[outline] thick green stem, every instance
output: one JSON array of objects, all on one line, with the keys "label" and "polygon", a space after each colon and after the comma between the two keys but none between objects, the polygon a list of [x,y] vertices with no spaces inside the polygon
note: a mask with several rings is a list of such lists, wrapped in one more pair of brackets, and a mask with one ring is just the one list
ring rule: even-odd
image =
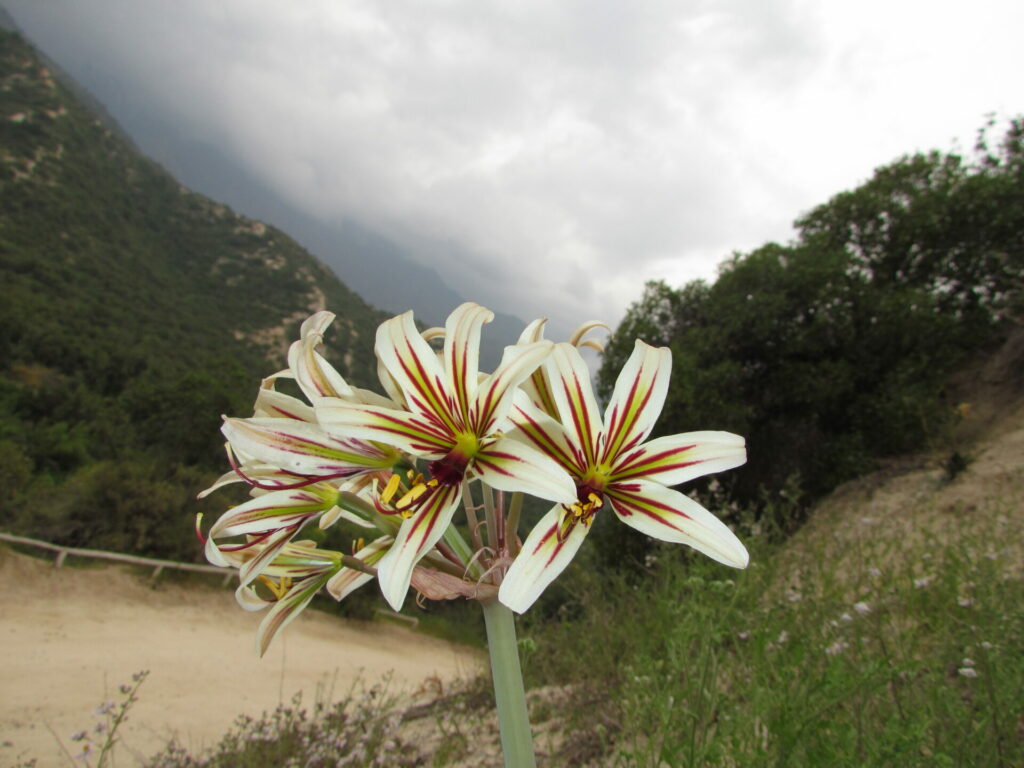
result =
[{"label": "thick green stem", "polygon": [[513,612],[508,608],[495,600],[482,603],[485,620],[496,704],[506,768],[535,768],[532,734],[528,716],[525,693],[517,647]]}]

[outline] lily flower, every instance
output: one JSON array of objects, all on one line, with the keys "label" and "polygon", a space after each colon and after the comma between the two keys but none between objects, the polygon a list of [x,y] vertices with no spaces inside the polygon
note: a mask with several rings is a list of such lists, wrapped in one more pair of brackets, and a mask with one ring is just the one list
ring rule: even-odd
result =
[{"label": "lily flower", "polygon": [[545,365],[558,422],[523,396],[517,402],[511,417],[517,427],[514,436],[546,453],[573,477],[578,493],[573,503],[555,505],[533,529],[500,586],[499,601],[517,612],[524,612],[567,565],[580,547],[597,512],[608,503],[620,521],[654,538],[688,545],[722,563],[739,568],[747,567],[748,553],[730,529],[700,505],[669,486],[744,464],[746,457],[744,438],[725,432],[690,432],[646,441],[665,402],[671,365],[671,352],[639,342],[622,370],[603,418],[593,394],[587,367],[574,345],[558,343]]},{"label": "lily flower", "polygon": [[443,352],[440,359],[416,328],[411,311],[383,323],[378,330],[375,348],[379,361],[403,397],[407,410],[323,397],[314,401],[317,421],[330,434],[388,444],[428,462],[429,477],[417,481],[394,505],[405,518],[389,551],[378,563],[378,578],[384,596],[393,609],[401,610],[416,564],[442,537],[461,499],[464,482],[479,479],[498,490],[523,491],[553,501],[570,503],[577,497],[572,479],[550,458],[524,443],[504,436],[516,388],[546,359],[553,345],[547,341],[508,347],[496,371],[481,378],[478,367],[481,326],[493,319],[493,313],[471,302],[458,307],[447,319]]}]

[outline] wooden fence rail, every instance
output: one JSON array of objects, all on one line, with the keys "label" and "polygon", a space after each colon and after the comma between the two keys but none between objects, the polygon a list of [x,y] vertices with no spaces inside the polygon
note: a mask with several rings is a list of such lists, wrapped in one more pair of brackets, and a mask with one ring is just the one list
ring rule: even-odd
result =
[{"label": "wooden fence rail", "polygon": [[[227,586],[238,572],[210,565],[183,563],[90,549],[67,547],[33,539],[0,532],[0,540],[57,552],[57,556],[54,563],[55,568],[60,568],[68,555],[107,560],[129,564],[153,567],[152,581],[156,580],[165,568],[223,575],[223,586]],[[403,615],[390,610],[378,608],[375,613],[390,619],[408,623],[413,627],[418,627],[418,618]]]},{"label": "wooden fence rail", "polygon": [[129,564],[153,567],[152,580],[156,580],[165,568],[195,572],[216,574],[224,577],[223,583],[225,587],[235,575],[235,571],[210,565],[184,563],[90,549],[68,547],[0,532],[0,540],[57,552],[54,566],[59,569],[68,555],[98,559],[102,559]]}]

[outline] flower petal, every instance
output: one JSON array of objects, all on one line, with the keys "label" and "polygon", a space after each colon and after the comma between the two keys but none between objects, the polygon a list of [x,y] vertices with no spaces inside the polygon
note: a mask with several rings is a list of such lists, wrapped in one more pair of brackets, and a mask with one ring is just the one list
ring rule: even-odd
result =
[{"label": "flower petal", "polygon": [[612,467],[611,480],[615,482],[638,478],[653,480],[663,485],[672,486],[701,476],[734,468],[746,462],[745,439],[732,433],[713,431],[703,431],[678,434],[655,439],[618,456]]},{"label": "flower petal", "polygon": [[726,525],[696,502],[677,491],[653,482],[638,480],[625,483],[617,483],[605,489],[615,513],[624,523],[654,538],[670,542],[686,544],[719,562],[737,568],[745,568],[749,561],[749,556],[744,546]]},{"label": "flower petal", "polygon": [[512,405],[515,393],[519,385],[530,376],[547,357],[550,353],[553,345],[548,341],[541,341],[531,344],[510,346],[505,348],[502,359],[495,371],[482,382],[473,405],[470,416],[470,425],[476,435],[483,436],[492,433],[506,417]]},{"label": "flower petal", "polygon": [[612,463],[616,456],[637,446],[649,435],[663,407],[668,388],[672,360],[670,351],[666,348],[654,348],[637,339],[634,351],[621,371],[605,413],[605,443],[602,460]]},{"label": "flower petal", "polygon": [[564,427],[533,404],[523,393],[516,395],[515,403],[509,418],[514,428],[506,433],[507,437],[518,440],[534,447],[552,459],[577,479],[583,476],[587,471],[588,463],[580,450],[570,443]]},{"label": "flower petal", "polygon": [[237,587],[235,594],[236,600],[240,607],[247,611],[256,611],[264,609],[271,604],[270,601],[265,600],[259,596],[254,588],[250,585]]},{"label": "flower petal", "polygon": [[277,578],[286,577],[296,581],[312,577],[327,571],[334,572],[339,566],[342,557],[336,552],[318,548],[314,542],[308,541],[297,542],[292,541],[282,549],[275,559],[260,573]]},{"label": "flower petal", "polygon": [[[518,613],[522,613],[530,607],[545,589],[567,566],[580,547],[589,530],[589,526],[579,523],[563,522],[564,511],[562,505],[555,505],[533,529],[503,580],[499,590],[499,601]],[[570,527],[559,538],[559,528]]]},{"label": "flower petal", "polygon": [[581,452],[587,465],[596,464],[603,425],[600,412],[592,388],[590,373],[585,362],[577,349],[565,342],[555,346],[550,358],[545,364],[552,387],[552,395],[557,408],[559,419],[566,429],[566,434],[571,443]]},{"label": "flower petal", "polygon": [[[197,499],[203,499],[220,488],[230,484],[243,481],[243,477],[234,470],[232,470],[220,476],[212,485],[211,485],[197,494]],[[266,469],[276,472],[275,468],[264,465]],[[292,482],[295,482],[293,477]]]},{"label": "flower petal", "polygon": [[246,419],[226,418],[221,430],[236,451],[261,463],[269,464],[305,477],[345,477],[372,469],[393,466],[395,456],[363,441],[334,437],[315,424],[284,418],[254,418]]},{"label": "flower petal", "polygon": [[424,458],[438,458],[449,452],[455,443],[455,439],[448,427],[433,419],[404,411],[367,405],[354,404],[335,398],[326,398],[315,401],[315,410],[318,422],[330,434],[336,432],[350,437],[383,443]]},{"label": "flower petal", "polygon": [[389,397],[384,396],[369,390],[358,388],[353,388],[354,394],[352,400],[354,402],[379,407],[398,409],[402,409],[404,401],[401,399],[397,401]]},{"label": "flower petal", "polygon": [[333,507],[339,495],[337,490],[324,482],[295,489],[274,491],[260,495],[226,511],[211,528],[208,535],[209,539],[261,533],[283,527],[299,525],[314,515]]},{"label": "flower petal", "polygon": [[438,420],[451,431],[458,432],[464,426],[456,416],[457,403],[451,387],[434,351],[416,329],[411,310],[382,323],[377,332],[375,348],[378,358],[403,392],[409,409],[420,416]]},{"label": "flower petal", "polygon": [[612,329],[606,324],[600,321],[593,320],[585,322],[576,328],[570,337],[568,343],[576,348],[589,347],[602,355],[604,351],[604,344],[596,340],[583,338],[591,331],[597,328],[602,328],[611,333]]},{"label": "flower petal", "polygon": [[544,338],[544,329],[547,322],[547,318],[540,318],[531,322],[525,327],[518,340],[517,344],[527,344],[543,340]]},{"label": "flower petal", "polygon": [[550,457],[522,442],[508,437],[497,439],[482,446],[475,455],[472,464],[472,470],[477,477],[496,490],[514,492],[521,491],[541,498],[568,504],[576,501],[577,495],[576,486],[572,477]]},{"label": "flower petal", "polygon": [[289,347],[288,364],[299,386],[307,398],[322,397],[352,397],[352,390],[343,377],[315,350],[323,342],[323,334],[335,317],[333,313],[326,311],[320,311],[308,318],[302,325],[300,333],[301,338]]},{"label": "flower petal", "polygon": [[[340,601],[357,589],[373,579],[373,575],[348,566],[344,566],[326,583],[326,589],[336,600]],[[380,560],[394,541],[393,537],[387,536],[377,539],[355,553],[354,556],[368,565],[372,566]]]},{"label": "flower petal", "polygon": [[276,467],[266,464],[246,463],[216,479],[214,484],[197,494],[198,499],[204,498],[220,488],[236,482],[244,482],[265,490],[285,489],[298,487],[296,474],[283,472]]},{"label": "flower petal", "polygon": [[299,530],[300,526],[295,525],[275,530],[259,538],[260,548],[256,555],[242,563],[239,569],[240,586],[248,585],[267,569],[276,557],[282,552],[289,542]]},{"label": "flower petal", "polygon": [[261,388],[256,399],[254,416],[262,418],[286,418],[308,422],[314,422],[313,409],[299,399],[277,391],[273,389]]},{"label": "flower petal", "polygon": [[296,583],[283,598],[277,601],[262,621],[258,629],[256,641],[259,655],[263,656],[275,636],[305,608],[328,579],[330,574],[326,573],[316,578],[306,580]]},{"label": "flower petal", "polygon": [[494,320],[494,313],[472,302],[467,302],[455,309],[448,318],[446,324],[443,357],[449,381],[464,423],[468,417],[470,404],[474,399],[478,384],[480,335],[482,326]]},{"label": "flower petal", "polygon": [[403,523],[390,549],[378,564],[378,578],[383,596],[395,611],[400,611],[409,587],[413,569],[421,558],[441,539],[454,514],[462,495],[462,485],[442,485],[429,489],[419,501],[419,505],[413,515]]}]

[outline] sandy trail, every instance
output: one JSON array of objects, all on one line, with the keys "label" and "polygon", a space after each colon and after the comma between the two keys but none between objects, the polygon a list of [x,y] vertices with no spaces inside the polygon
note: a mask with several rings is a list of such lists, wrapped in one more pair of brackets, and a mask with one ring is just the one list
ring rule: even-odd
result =
[{"label": "sandy trail", "polygon": [[71,747],[69,735],[96,725],[95,708],[105,699],[119,699],[116,688],[141,669],[151,670],[123,732],[120,765],[130,764],[129,755],[147,756],[174,737],[193,750],[216,743],[240,713],[258,715],[303,690],[306,703],[314,700],[318,685],[333,680],[337,698],[360,676],[371,683],[392,670],[391,690],[412,693],[432,675],[445,682],[475,673],[481,662],[481,655],[400,627],[345,621],[309,610],[290,625],[262,659],[257,658],[253,639],[261,616],[238,609],[230,589],[190,588],[167,584],[152,590],[143,578],[119,567],[53,569],[52,564],[0,549],[0,653],[5,661],[0,676],[0,765],[14,765],[30,757],[38,757],[40,766],[68,764],[47,724]]}]

